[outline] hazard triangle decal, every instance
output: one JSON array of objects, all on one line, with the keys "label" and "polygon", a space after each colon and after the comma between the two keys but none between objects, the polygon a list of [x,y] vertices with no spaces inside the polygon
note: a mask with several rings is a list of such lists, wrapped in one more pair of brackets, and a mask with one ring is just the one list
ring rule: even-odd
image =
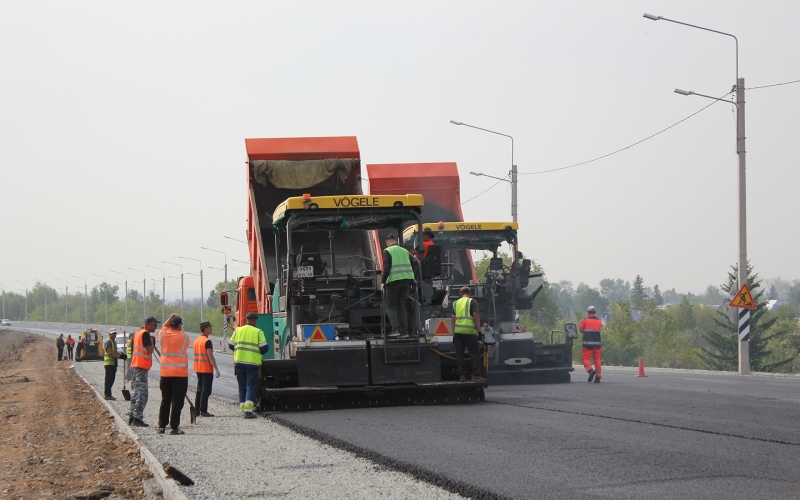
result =
[{"label": "hazard triangle decal", "polygon": [[753,310],[757,309],[756,304],[754,300],[747,284],[744,284],[730,303],[729,306]]},{"label": "hazard triangle decal", "polygon": [[327,341],[327,339],[322,330],[318,325],[314,330],[312,334],[309,339],[311,342]]},{"label": "hazard triangle decal", "polygon": [[439,320],[438,324],[434,331],[435,336],[436,335],[449,335],[452,333],[451,332],[447,324],[444,320]]}]

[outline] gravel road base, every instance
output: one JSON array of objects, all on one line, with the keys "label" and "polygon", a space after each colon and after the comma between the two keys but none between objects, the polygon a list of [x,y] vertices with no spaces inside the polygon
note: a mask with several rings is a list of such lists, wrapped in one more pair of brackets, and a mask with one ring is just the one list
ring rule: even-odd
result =
[{"label": "gravel road base", "polygon": [[[161,462],[169,462],[195,481],[195,486],[180,487],[187,497],[195,499],[244,498],[347,498],[352,499],[463,498],[402,473],[388,470],[371,461],[321,443],[265,418],[243,420],[237,405],[211,398],[208,411],[216,416],[212,418],[198,417],[197,425],[190,425],[188,403],[184,408],[181,427],[187,433],[181,436],[159,435],[154,432],[161,397],[157,379],[150,378],[149,402],[145,412],[145,421],[153,427],[135,429],[142,441]],[[75,368],[93,385],[102,391],[104,376],[102,362],[75,363]],[[109,403],[125,418],[130,404],[122,399],[122,371],[120,367],[113,393],[118,400]],[[189,388],[189,398],[194,400],[194,387]]]}]

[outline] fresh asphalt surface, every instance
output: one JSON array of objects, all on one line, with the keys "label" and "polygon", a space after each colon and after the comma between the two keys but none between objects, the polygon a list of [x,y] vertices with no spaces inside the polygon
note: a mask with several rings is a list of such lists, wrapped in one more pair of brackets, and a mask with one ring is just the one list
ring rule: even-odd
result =
[{"label": "fresh asphalt surface", "polygon": [[[503,386],[487,388],[486,402],[479,404],[355,409],[277,414],[271,416],[338,445],[343,443],[373,455],[377,460],[425,471],[465,486],[464,492],[482,490],[490,496],[518,498],[660,498],[800,498],[800,378],[724,375],[695,371],[648,371],[648,378],[636,378],[635,370],[606,368],[602,384],[587,383],[582,368],[577,367],[571,384]],[[236,392],[229,356],[218,356],[225,379],[231,380],[233,391],[215,381],[215,394],[234,399]]]}]

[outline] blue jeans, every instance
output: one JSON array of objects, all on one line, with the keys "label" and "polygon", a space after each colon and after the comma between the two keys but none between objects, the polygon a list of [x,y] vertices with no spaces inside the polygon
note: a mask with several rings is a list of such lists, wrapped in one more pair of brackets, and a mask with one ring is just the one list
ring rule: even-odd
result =
[{"label": "blue jeans", "polygon": [[259,381],[258,379],[260,366],[241,363],[236,363],[235,366],[238,383],[239,393],[239,402],[242,403],[249,401],[255,402],[256,400]]}]

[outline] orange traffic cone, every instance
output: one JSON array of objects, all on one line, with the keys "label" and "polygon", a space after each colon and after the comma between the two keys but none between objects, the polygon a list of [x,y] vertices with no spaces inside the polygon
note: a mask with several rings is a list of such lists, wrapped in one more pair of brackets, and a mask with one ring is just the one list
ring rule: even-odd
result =
[{"label": "orange traffic cone", "polygon": [[643,358],[640,358],[638,374],[636,377],[647,377],[647,375],[645,375],[643,362]]}]

